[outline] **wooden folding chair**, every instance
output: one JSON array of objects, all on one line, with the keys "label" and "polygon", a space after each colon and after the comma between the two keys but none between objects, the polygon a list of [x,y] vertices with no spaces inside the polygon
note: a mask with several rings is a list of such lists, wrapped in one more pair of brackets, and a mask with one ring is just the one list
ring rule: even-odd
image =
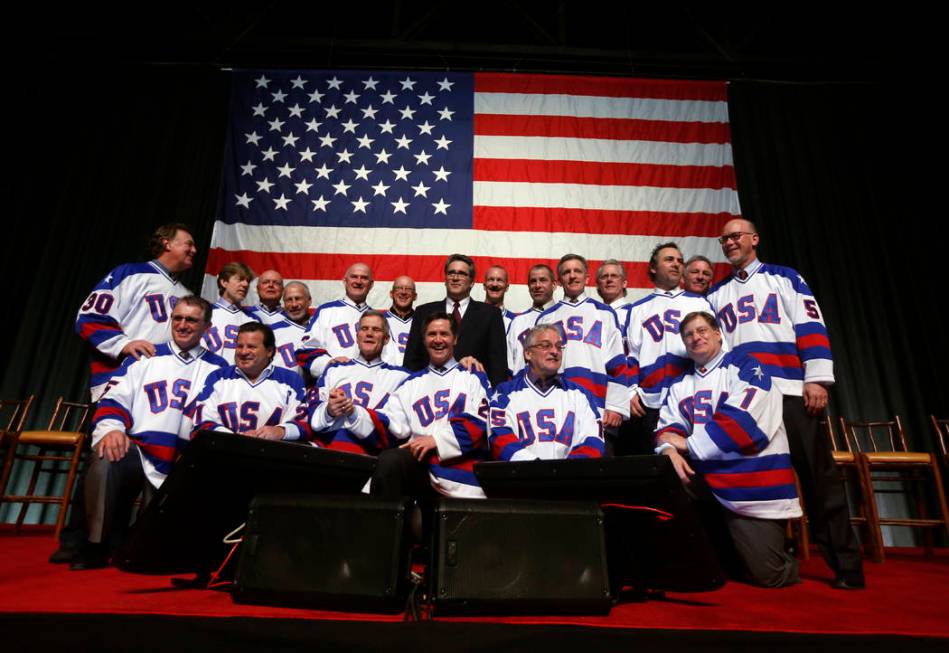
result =
[{"label": "wooden folding chair", "polygon": [[4,451],[2,472],[0,472],[0,497],[4,494],[12,472],[14,457],[19,437],[35,398],[32,394],[26,399],[18,400],[0,400],[0,450]]},{"label": "wooden folding chair", "polygon": [[[875,533],[876,545],[879,549],[880,562],[885,558],[881,525],[900,526],[925,529],[925,549],[928,555],[932,553],[932,529],[943,528],[949,534],[949,515],[940,472],[935,455],[930,453],[910,451],[901,418],[897,415],[893,421],[848,421],[841,419],[844,433],[856,455],[857,461],[862,470],[868,525]],[[940,518],[929,517],[925,497],[915,490],[917,517],[880,517],[876,497],[877,493],[898,491],[877,488],[876,484],[882,482],[907,483],[914,487],[926,482],[930,477],[933,481]]]},{"label": "wooden folding chair", "polygon": [[[0,498],[0,503],[17,503],[21,505],[14,530],[20,532],[29,504],[58,504],[60,508],[55,529],[55,538],[63,527],[79,465],[85,436],[83,429],[93,404],[66,401],[60,396],[46,430],[21,431],[11,454],[11,466],[15,460],[32,461],[33,467],[28,489],[25,495],[11,495],[4,493]],[[37,482],[42,472],[53,473],[68,473],[63,495],[36,495]],[[64,470],[59,466],[62,461],[68,462],[68,467]],[[31,453],[31,447],[38,447],[37,451]],[[22,452],[18,450],[21,446],[25,448]],[[53,465],[44,467],[45,462]]]}]

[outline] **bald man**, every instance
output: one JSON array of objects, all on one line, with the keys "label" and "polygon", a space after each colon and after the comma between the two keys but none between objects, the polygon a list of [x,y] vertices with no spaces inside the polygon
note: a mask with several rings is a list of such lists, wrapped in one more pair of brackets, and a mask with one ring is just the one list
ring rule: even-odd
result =
[{"label": "bald man", "polygon": [[364,263],[355,263],[348,268],[342,280],[346,294],[339,299],[325,303],[319,306],[310,323],[301,348],[297,352],[297,359],[300,367],[310,375],[314,382],[319,379],[329,362],[347,362],[358,354],[358,348],[355,336],[357,332],[359,319],[365,311],[369,309],[366,299],[373,285],[372,270]]},{"label": "bald man", "polygon": [[284,279],[278,271],[270,269],[261,273],[256,282],[256,289],[259,301],[257,305],[248,309],[259,322],[270,325],[274,324],[284,319],[281,303],[284,289]]},{"label": "bald man", "polygon": [[756,256],[760,239],[755,225],[746,219],[734,219],[725,224],[720,240],[723,253],[733,267],[732,275],[710,288],[707,298],[714,308],[724,336],[732,351],[757,359],[783,395],[783,412],[793,465],[798,475],[813,537],[835,575],[832,586],[839,589],[860,589],[865,585],[859,545],[849,519],[849,510],[844,489],[832,458],[830,443],[817,421],[827,406],[829,388],[834,382],[832,354],[823,315],[811,290],[797,271],[786,267],[763,263]]},{"label": "bald man", "polygon": [[389,327],[390,337],[382,353],[382,360],[391,365],[402,366],[414,314],[413,304],[417,297],[416,286],[414,280],[405,274],[395,279],[389,294],[392,300],[392,304],[389,310],[385,312],[385,317]]},{"label": "bald man", "polygon": [[485,292],[485,303],[499,309],[502,314],[503,324],[506,332],[515,315],[517,314],[505,308],[504,301],[506,293],[509,288],[509,277],[508,273],[504,267],[497,265],[493,265],[486,270],[483,282],[483,288]]}]

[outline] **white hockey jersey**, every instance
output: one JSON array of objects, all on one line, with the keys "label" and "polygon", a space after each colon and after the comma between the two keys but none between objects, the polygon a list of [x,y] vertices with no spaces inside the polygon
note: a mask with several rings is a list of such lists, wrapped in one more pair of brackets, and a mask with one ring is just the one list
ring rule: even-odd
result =
[{"label": "white hockey jersey", "polygon": [[297,353],[303,343],[306,333],[306,327],[291,320],[286,319],[269,324],[275,336],[275,353],[273,361],[275,366],[293,371],[303,377],[303,372],[297,361]]},{"label": "white hockey jersey", "polygon": [[679,289],[667,291],[656,288],[652,293],[632,305],[629,312],[626,334],[631,374],[631,390],[638,393],[644,405],[657,410],[663,405],[669,387],[679,379],[691,365],[685,346],[679,333],[680,320],[691,312],[701,311],[714,315],[712,307],[704,297]]},{"label": "white hockey jersey", "polygon": [[303,344],[298,351],[298,361],[301,367],[309,373],[314,380],[319,379],[328,363],[334,358],[343,356],[354,359],[359,353],[356,338],[359,320],[364,312],[370,308],[364,303],[356,306],[347,296],[340,299],[325,303],[318,307],[307,329]]},{"label": "white hockey jersey", "polygon": [[730,510],[745,516],[767,519],[793,518],[801,515],[783,419],[783,396],[759,361],[735,352],[721,353],[700,370],[692,369],[670,388],[667,399],[660,412],[657,435],[667,431],[686,437],[692,468],[702,475],[718,501]]},{"label": "white hockey jersey", "polygon": [[225,359],[229,365],[234,365],[239,327],[245,323],[258,321],[250,309],[232,304],[221,298],[219,301],[212,305],[212,323],[203,337],[204,344],[207,349]]},{"label": "white hockey jersey", "polygon": [[409,338],[414,312],[409,317],[404,319],[395,314],[390,311],[386,311],[385,315],[390,331],[390,340],[386,345],[382,353],[382,360],[388,364],[401,367],[403,363],[406,346]]},{"label": "white hockey jersey", "polygon": [[365,437],[346,429],[346,416],[332,417],[327,413],[327,403],[330,391],[340,387],[353,401],[354,405],[367,409],[378,409],[390,395],[410,374],[405,368],[392,366],[378,359],[370,363],[360,355],[346,364],[335,362],[328,365],[319,380],[310,407],[310,423],[315,439],[328,448],[362,454],[376,455],[390,444],[385,431],[374,431]]},{"label": "white hockey jersey", "polygon": [[823,315],[812,292],[799,274],[791,268],[762,263],[756,260],[745,268],[748,277],[743,280],[733,275],[713,286],[708,294],[708,299],[714,308],[724,337],[733,351],[746,354],[758,360],[784,394],[802,396],[804,382],[834,383],[832,354]]},{"label": "white hockey jersey", "polygon": [[514,461],[539,459],[550,460],[569,458],[595,458],[604,456],[604,442],[595,398],[586,390],[560,377],[555,378],[545,390],[539,389],[529,377],[529,371],[524,371],[511,380],[498,386],[490,403],[489,424],[489,444],[492,458],[496,460]]},{"label": "white hockey jersey", "polygon": [[346,422],[346,427],[361,437],[383,437],[383,431],[393,446],[415,437],[433,436],[437,444],[437,454],[430,457],[430,478],[433,488],[443,495],[462,498],[485,498],[473,472],[474,463],[487,459],[485,422],[488,411],[488,382],[484,374],[469,372],[452,360],[441,371],[429,366],[405,379],[378,410],[358,407]]},{"label": "white hockey jersey", "polygon": [[608,306],[581,294],[575,303],[562,300],[538,316],[535,324],[552,323],[560,329],[566,346],[563,352],[561,374],[568,380],[589,390],[597,399],[597,404],[601,411],[607,409],[616,412],[625,418],[629,418],[629,390],[630,376],[620,328],[614,311]]},{"label": "white hockey jersey", "polygon": [[145,263],[132,263],[119,266],[98,283],[77,312],[76,331],[92,350],[90,389],[93,402],[100,398],[112,376],[120,366],[121,351],[131,340],[142,339],[155,344],[165,343],[171,340],[170,317],[177,299],[192,293],[156,260]]},{"label": "white hockey jersey", "polygon": [[302,380],[298,374],[270,364],[253,383],[235,366],[226,367],[209,375],[204,387],[195,402],[194,433],[200,430],[210,430],[243,433],[265,426],[282,426],[285,430],[284,440],[309,439],[310,430],[308,424],[305,391]]},{"label": "white hockey jersey", "polygon": [[273,310],[261,303],[251,307],[246,307],[246,312],[252,316],[255,321],[272,326],[277,323],[289,319],[282,309],[279,305]]},{"label": "white hockey jersey", "polygon": [[122,431],[136,443],[146,477],[153,486],[159,487],[169,472],[178,453],[190,439],[192,423],[188,408],[205,384],[207,377],[216,370],[227,367],[227,362],[198,345],[187,352],[183,352],[172,342],[158,345],[154,356],[137,360],[128,358],[112,378],[114,382],[97,405],[92,421],[92,445],[96,446],[107,433],[114,430]]}]

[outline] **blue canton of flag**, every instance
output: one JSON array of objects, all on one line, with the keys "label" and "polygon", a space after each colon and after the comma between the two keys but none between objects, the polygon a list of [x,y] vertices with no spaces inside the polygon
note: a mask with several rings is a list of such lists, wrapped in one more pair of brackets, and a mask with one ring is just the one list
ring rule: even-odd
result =
[{"label": "blue canton of flag", "polygon": [[228,224],[347,227],[470,228],[472,215],[473,101],[473,77],[467,74],[318,71],[235,72],[230,127],[218,219]]}]

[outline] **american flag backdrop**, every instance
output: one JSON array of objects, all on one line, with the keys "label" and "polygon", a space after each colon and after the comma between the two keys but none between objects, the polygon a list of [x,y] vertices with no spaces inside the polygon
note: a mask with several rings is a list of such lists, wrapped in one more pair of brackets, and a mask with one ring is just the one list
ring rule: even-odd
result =
[{"label": "american flag backdrop", "polygon": [[649,286],[645,265],[655,243],[675,239],[686,255],[703,254],[720,264],[716,279],[726,270],[716,238],[724,222],[740,214],[730,143],[725,83],[492,73],[453,73],[370,71],[241,71],[235,71],[220,197],[202,295],[216,299],[215,273],[226,261],[242,260],[259,273],[271,267],[310,286],[316,304],[341,296],[344,270],[354,261],[368,262],[377,280],[368,303],[385,309],[392,278],[407,273],[418,282],[419,303],[444,297],[442,262],[452,251],[470,254],[478,264],[477,298],[481,298],[480,276],[494,262],[508,269],[512,284],[505,306],[521,311],[530,305],[525,285],[529,267],[538,261],[554,265],[561,255],[575,251],[591,260],[591,287],[598,262],[611,257],[625,262],[632,297],[641,297]]}]

